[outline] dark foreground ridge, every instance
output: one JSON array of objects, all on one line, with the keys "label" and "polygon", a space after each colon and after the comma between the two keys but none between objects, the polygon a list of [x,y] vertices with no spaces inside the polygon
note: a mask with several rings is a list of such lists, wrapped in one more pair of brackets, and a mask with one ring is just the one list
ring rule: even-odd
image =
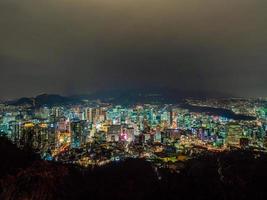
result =
[{"label": "dark foreground ridge", "polygon": [[132,159],[98,168],[92,169],[86,169],[75,166],[44,161],[39,159],[28,151],[23,151],[18,149],[5,138],[0,138],[0,155],[1,159],[0,172],[0,199],[16,200],[25,199],[115,199],[207,199],[266,199],[267,195],[265,183],[267,179],[267,156],[263,154],[257,154],[249,152],[236,152],[208,155],[203,156],[197,159],[186,162],[184,169],[181,169],[180,173],[173,173],[167,170],[159,169],[162,178],[160,180],[150,163],[139,159]]}]

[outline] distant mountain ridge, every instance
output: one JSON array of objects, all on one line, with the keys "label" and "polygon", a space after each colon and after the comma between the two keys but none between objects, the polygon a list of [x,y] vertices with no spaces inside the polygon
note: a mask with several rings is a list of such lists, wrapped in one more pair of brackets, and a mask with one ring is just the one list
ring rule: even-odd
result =
[{"label": "distant mountain ridge", "polygon": [[70,103],[70,102],[72,99],[68,97],[60,96],[62,95],[50,94],[42,94],[32,98],[28,98],[24,97],[19,99],[16,101],[11,103],[11,104],[16,106],[29,105],[33,107],[48,106],[60,105],[63,104]]},{"label": "distant mountain ridge", "polygon": [[42,94],[32,98],[28,98],[24,97],[19,99],[16,101],[9,103],[9,104],[17,106],[25,105],[29,105],[34,107],[47,106],[63,105],[70,104],[78,104],[83,102],[83,100],[96,100],[98,99],[104,102],[108,102],[110,103],[127,105],[139,103],[178,103],[189,97],[194,98],[202,98],[213,97],[215,96],[220,98],[224,96],[221,94],[214,94],[212,95],[206,92],[188,92],[182,91],[175,89],[169,89],[163,88],[149,89],[132,89],[110,90],[104,90],[95,92],[90,94],[84,95],[63,96],[55,94]]}]

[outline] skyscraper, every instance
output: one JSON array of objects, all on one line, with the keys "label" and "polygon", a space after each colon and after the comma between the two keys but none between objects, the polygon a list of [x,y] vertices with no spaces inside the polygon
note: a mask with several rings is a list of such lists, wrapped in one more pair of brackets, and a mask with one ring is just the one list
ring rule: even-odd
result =
[{"label": "skyscraper", "polygon": [[87,137],[89,133],[89,131],[86,127],[86,122],[81,120],[79,120],[71,122],[71,147],[73,148],[77,148],[82,147],[80,146],[86,143],[86,141]]},{"label": "skyscraper", "polygon": [[243,131],[241,127],[238,123],[229,123],[227,126],[227,137],[226,142],[227,146],[231,146],[238,147],[240,144],[240,138],[242,137],[243,133]]}]

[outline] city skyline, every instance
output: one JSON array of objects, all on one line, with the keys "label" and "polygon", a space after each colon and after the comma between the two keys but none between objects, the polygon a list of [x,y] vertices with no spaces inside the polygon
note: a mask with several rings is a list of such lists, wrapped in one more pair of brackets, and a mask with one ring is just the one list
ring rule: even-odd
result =
[{"label": "city skyline", "polygon": [[35,96],[42,93],[56,93],[64,95],[85,94],[95,91],[118,89],[159,87],[174,88],[184,91],[194,91],[213,94],[220,93],[233,96],[254,97],[267,96],[266,89],[267,85],[266,68],[267,61],[265,56],[267,40],[267,29],[265,24],[267,17],[265,9],[267,5],[266,1],[256,0],[213,1],[209,0],[198,1],[190,0],[171,1],[147,0],[140,1],[122,0],[107,1],[85,0],[70,1],[66,0],[49,0],[44,2],[29,0],[24,1],[12,0],[1,0],[0,5],[0,23],[1,27],[0,38],[0,67],[1,71],[0,88],[0,99],[5,99]]},{"label": "city skyline", "polygon": [[214,199],[218,200],[235,199],[267,199],[267,193],[264,183],[267,178],[267,42],[267,0],[261,0],[22,0],[0,0],[0,161],[0,199],[7,200],[44,199],[49,200],[106,199],[125,199],[130,200],[167,199]]}]

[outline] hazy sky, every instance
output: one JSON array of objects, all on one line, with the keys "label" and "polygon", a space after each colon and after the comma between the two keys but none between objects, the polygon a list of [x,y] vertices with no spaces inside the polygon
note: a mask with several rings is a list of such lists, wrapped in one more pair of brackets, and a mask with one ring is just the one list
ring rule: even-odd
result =
[{"label": "hazy sky", "polygon": [[161,86],[176,88],[189,91],[193,90],[225,93],[240,96],[267,96],[267,0],[262,0],[0,0],[0,98],[11,98],[23,96],[31,96],[43,93],[78,94],[103,89]]}]

